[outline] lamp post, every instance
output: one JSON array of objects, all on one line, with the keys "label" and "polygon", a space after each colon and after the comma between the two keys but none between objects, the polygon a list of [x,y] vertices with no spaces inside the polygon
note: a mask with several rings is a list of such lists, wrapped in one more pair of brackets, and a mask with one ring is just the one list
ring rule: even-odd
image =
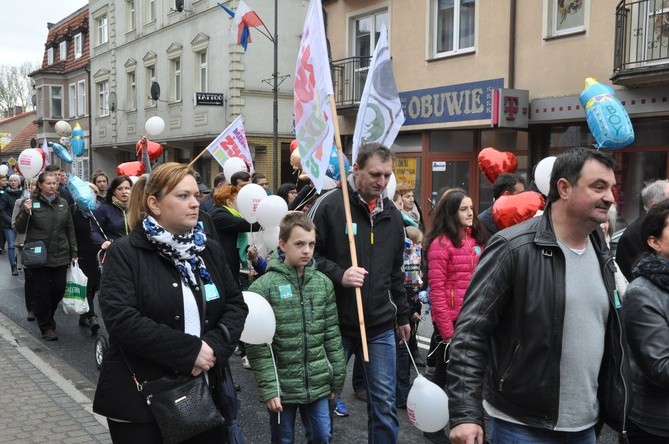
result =
[{"label": "lamp post", "polygon": [[279,161],[278,146],[278,0],[275,0],[274,5],[275,10],[274,19],[273,54],[274,58],[273,75],[273,155],[274,159],[273,166],[273,191],[276,193],[278,189],[278,165]]}]

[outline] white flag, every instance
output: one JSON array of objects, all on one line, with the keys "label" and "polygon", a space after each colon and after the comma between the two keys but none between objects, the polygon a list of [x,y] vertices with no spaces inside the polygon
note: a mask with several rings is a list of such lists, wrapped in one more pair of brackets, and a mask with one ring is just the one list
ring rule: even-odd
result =
[{"label": "white flag", "polygon": [[329,96],[333,94],[333,88],[324,29],[321,0],[310,0],[297,59],[294,89],[295,132],[303,169],[312,181],[316,189],[319,193],[325,179],[334,137],[334,119]]},{"label": "white flag", "polygon": [[251,155],[245,135],[245,131],[241,114],[215,139],[209,145],[207,149],[217,162],[223,167],[225,161],[231,157],[237,157],[242,159],[247,165],[251,174],[253,174],[253,163]]},{"label": "white flag", "polygon": [[352,161],[356,161],[359,146],[364,143],[379,142],[390,149],[405,119],[394,78],[392,69],[388,43],[387,29],[384,22],[381,29],[379,38],[371,61],[360,104],[353,136],[352,151]]}]

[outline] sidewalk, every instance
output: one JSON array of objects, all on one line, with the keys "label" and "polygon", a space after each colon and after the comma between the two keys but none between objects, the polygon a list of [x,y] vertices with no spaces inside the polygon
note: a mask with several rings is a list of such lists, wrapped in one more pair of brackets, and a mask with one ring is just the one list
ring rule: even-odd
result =
[{"label": "sidewalk", "polygon": [[[27,335],[21,334],[22,328],[0,313],[0,397],[2,404],[0,411],[0,443],[111,443],[105,419],[92,413],[92,401],[78,389],[72,381],[64,377],[48,362],[37,354],[49,353],[45,346]],[[69,368],[68,375],[75,371]]]}]

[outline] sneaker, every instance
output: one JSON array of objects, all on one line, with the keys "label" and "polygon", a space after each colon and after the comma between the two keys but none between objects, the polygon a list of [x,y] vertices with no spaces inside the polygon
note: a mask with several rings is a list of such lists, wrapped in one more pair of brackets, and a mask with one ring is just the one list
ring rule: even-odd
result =
[{"label": "sneaker", "polygon": [[423,432],[423,436],[425,437],[431,442],[439,444],[449,444],[450,442],[445,433],[443,429],[436,432]]},{"label": "sneaker", "polygon": [[30,310],[27,314],[27,321],[31,321],[31,322],[36,320],[36,317],[34,311]]},{"label": "sneaker", "polygon": [[241,361],[242,363],[242,367],[245,369],[249,370],[251,369],[251,365],[249,361],[247,356],[243,356]]},{"label": "sneaker", "polygon": [[425,368],[424,372],[424,376],[427,377],[429,377],[433,375],[436,367],[427,365]]},{"label": "sneaker", "polygon": [[44,340],[49,341],[57,341],[58,339],[55,330],[49,329],[42,333],[42,336]]},{"label": "sneaker", "polygon": [[345,404],[342,400],[338,398],[336,404],[334,411],[335,414],[340,417],[344,417],[349,416],[349,412]]},{"label": "sneaker", "polygon": [[11,272],[13,276],[18,276],[18,270],[16,265],[12,265],[11,268]]}]

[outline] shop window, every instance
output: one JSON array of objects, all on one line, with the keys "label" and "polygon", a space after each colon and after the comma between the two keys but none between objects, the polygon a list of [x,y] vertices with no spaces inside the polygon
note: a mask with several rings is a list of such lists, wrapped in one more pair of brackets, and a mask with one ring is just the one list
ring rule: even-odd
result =
[{"label": "shop window", "polygon": [[429,149],[430,152],[473,152],[474,146],[474,131],[431,131]]}]

